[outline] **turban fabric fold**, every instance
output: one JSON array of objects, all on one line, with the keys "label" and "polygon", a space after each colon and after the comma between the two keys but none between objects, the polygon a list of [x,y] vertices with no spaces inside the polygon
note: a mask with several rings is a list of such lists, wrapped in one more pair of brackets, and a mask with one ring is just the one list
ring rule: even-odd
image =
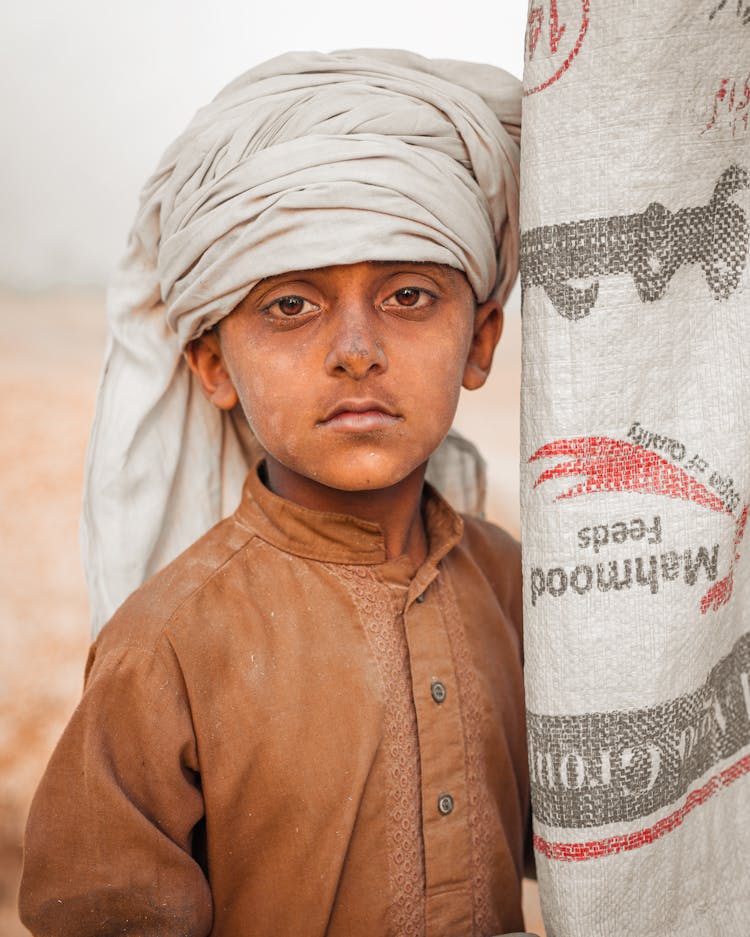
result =
[{"label": "turban fabric fold", "polygon": [[[103,373],[87,461],[82,526],[83,548],[95,633],[125,597],[237,505],[244,477],[259,448],[240,413],[223,414],[205,400],[183,357],[185,346],[232,311],[260,279],[289,271],[365,261],[429,261],[463,270],[478,300],[505,299],[516,276],[518,252],[518,140],[520,132],[520,83],[508,73],[488,65],[425,58],[396,50],[355,50],[333,53],[289,53],[240,75],[201,111],[168,150],[145,188],[126,252],[108,292],[108,332]],[[440,449],[433,471],[465,493],[460,508],[476,506],[475,460],[450,435],[445,457]]]}]

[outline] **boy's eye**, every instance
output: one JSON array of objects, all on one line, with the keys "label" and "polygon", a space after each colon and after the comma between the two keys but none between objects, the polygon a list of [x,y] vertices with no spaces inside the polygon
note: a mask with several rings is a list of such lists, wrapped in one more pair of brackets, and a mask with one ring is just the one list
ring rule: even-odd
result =
[{"label": "boy's eye", "polygon": [[315,310],[318,307],[299,296],[291,295],[282,297],[278,299],[266,306],[264,311],[285,317],[290,318]]},{"label": "boy's eye", "polygon": [[430,304],[435,298],[432,294],[423,289],[414,287],[406,287],[398,290],[384,302],[384,306],[397,306],[403,308],[421,308]]}]

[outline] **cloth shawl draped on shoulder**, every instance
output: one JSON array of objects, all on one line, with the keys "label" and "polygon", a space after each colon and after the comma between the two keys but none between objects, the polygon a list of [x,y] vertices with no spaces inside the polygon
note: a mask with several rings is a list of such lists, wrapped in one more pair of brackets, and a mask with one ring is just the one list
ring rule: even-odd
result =
[{"label": "cloth shawl draped on shoulder", "polygon": [[[520,82],[494,66],[424,58],[407,52],[366,50],[332,53],[288,53],[250,70],[225,88],[170,147],[144,189],[127,251],[108,293],[108,332],[103,373],[87,460],[82,527],[84,562],[90,591],[94,634],[130,592],[236,507],[247,471],[259,448],[241,414],[223,414],[204,399],[183,358],[184,346],[230,313],[260,279],[289,271],[370,260],[431,261],[463,270],[480,302],[494,294],[503,302],[517,274]],[[461,509],[477,509],[477,462],[463,441],[451,443],[436,458],[433,477]]]}]

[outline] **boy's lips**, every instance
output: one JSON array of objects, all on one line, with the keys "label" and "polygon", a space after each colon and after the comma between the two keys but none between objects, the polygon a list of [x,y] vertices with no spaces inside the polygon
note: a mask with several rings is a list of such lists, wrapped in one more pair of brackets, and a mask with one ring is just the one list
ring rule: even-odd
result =
[{"label": "boy's lips", "polygon": [[329,427],[337,429],[362,432],[382,429],[401,421],[402,417],[387,405],[377,400],[368,399],[366,400],[348,400],[339,402],[327,412],[317,425]]}]

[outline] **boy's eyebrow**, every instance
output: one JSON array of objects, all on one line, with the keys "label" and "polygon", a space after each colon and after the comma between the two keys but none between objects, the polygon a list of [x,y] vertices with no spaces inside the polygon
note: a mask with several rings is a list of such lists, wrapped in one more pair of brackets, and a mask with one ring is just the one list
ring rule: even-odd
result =
[{"label": "boy's eyebrow", "polygon": [[422,272],[426,275],[430,275],[436,278],[442,278],[449,281],[459,278],[466,279],[465,275],[462,271],[447,264],[441,264],[429,261],[373,261],[373,263],[379,266],[405,266],[417,268],[414,272]]},{"label": "boy's eyebrow", "polygon": [[[368,262],[374,266],[383,268],[390,267],[413,267],[428,273],[442,274],[443,276],[462,275],[462,271],[445,264],[441,264],[429,261],[399,260],[373,260]],[[278,281],[288,279],[301,279],[317,273],[324,268],[317,267],[290,271],[269,276],[258,281],[252,291],[262,286],[272,284]]]},{"label": "boy's eyebrow", "polygon": [[371,261],[374,265],[383,267],[388,266],[402,266],[417,267],[426,271],[435,271],[439,273],[449,274],[453,272],[460,273],[460,271],[445,264],[439,264],[432,261],[396,260],[378,260]]}]

